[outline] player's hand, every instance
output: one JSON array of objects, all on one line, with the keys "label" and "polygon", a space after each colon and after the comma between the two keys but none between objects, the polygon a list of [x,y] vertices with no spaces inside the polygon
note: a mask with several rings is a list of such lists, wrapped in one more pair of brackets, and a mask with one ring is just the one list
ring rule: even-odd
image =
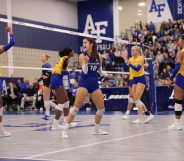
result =
[{"label": "player's hand", "polygon": [[129,59],[125,59],[125,62],[128,66],[130,63]]},{"label": "player's hand", "polygon": [[85,65],[86,63],[87,65],[89,61],[89,57],[88,56],[84,56]]},{"label": "player's hand", "polygon": [[7,27],[6,30],[9,34],[12,34],[13,32],[11,27]]},{"label": "player's hand", "polygon": [[43,75],[42,76],[43,79],[47,79],[47,76]]},{"label": "player's hand", "polygon": [[107,77],[110,78],[114,77],[113,76],[113,75],[108,73]]}]

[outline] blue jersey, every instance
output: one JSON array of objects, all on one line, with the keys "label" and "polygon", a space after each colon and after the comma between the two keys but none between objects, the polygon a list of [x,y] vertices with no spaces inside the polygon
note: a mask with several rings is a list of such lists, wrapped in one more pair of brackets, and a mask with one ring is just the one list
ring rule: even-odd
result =
[{"label": "blue jersey", "polygon": [[85,84],[90,84],[88,85],[94,84],[98,84],[98,70],[100,66],[100,59],[99,57],[97,58],[93,61],[92,59],[88,54],[84,53],[84,55],[89,57],[88,68],[88,73],[86,74],[85,75],[82,71],[81,76],[81,77],[79,81],[79,83],[80,85]]},{"label": "blue jersey", "polygon": [[[52,72],[51,70],[42,70],[42,75],[47,76],[51,76]],[[44,63],[46,64],[42,65],[42,68],[51,68],[51,65],[48,63]]]}]

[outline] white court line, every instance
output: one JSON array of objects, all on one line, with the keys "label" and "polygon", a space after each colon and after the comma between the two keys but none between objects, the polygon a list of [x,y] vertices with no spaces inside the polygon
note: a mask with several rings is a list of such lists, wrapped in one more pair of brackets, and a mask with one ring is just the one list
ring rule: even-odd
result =
[{"label": "white court line", "polygon": [[[48,159],[31,159],[31,160],[44,161],[73,161],[71,160],[55,160],[47,158]],[[14,157],[16,158],[12,157],[0,157],[0,159],[13,159],[24,160],[28,160],[23,158],[18,158]]]},{"label": "white court line", "polygon": [[79,146],[74,147],[70,148],[63,149],[51,152],[45,153],[40,154],[31,156],[24,158],[25,159],[29,159],[33,158],[47,155],[56,153],[60,152],[69,151],[82,148],[88,147],[101,144],[112,142],[116,141],[129,139],[132,138],[141,136],[146,135],[157,133],[165,131],[168,131],[168,129],[164,129],[156,131],[155,131],[144,133],[139,134],[125,137],[121,138],[111,139],[113,140],[108,140],[100,142],[93,143]]}]

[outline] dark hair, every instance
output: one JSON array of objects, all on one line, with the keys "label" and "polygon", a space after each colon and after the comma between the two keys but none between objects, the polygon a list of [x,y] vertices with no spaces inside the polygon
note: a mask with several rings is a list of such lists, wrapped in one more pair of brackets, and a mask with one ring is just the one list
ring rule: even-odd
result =
[{"label": "dark hair", "polygon": [[89,41],[90,44],[93,44],[92,48],[91,57],[93,61],[98,57],[99,57],[99,55],[97,51],[97,45],[94,39],[90,38],[86,37],[88,38],[83,38],[86,39],[88,41]]},{"label": "dark hair", "polygon": [[69,47],[65,47],[63,50],[59,51],[59,55],[60,57],[69,56],[69,55],[73,50],[73,49]]}]

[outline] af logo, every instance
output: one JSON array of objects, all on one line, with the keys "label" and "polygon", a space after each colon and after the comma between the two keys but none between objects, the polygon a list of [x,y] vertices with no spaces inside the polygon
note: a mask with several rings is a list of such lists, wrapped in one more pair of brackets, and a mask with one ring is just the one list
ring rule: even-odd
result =
[{"label": "af logo", "polygon": [[162,12],[164,11],[165,4],[156,4],[155,0],[152,0],[151,8],[150,8],[149,12],[158,12],[157,17],[161,17],[162,16],[161,13]]},{"label": "af logo", "polygon": [[[106,34],[106,27],[108,27],[108,21],[104,21],[96,22],[94,24],[91,14],[88,14],[87,17],[85,25],[85,28],[83,33],[96,35],[96,36],[100,37],[101,34]],[[102,40],[98,39],[96,39],[96,43],[102,43]]]}]

